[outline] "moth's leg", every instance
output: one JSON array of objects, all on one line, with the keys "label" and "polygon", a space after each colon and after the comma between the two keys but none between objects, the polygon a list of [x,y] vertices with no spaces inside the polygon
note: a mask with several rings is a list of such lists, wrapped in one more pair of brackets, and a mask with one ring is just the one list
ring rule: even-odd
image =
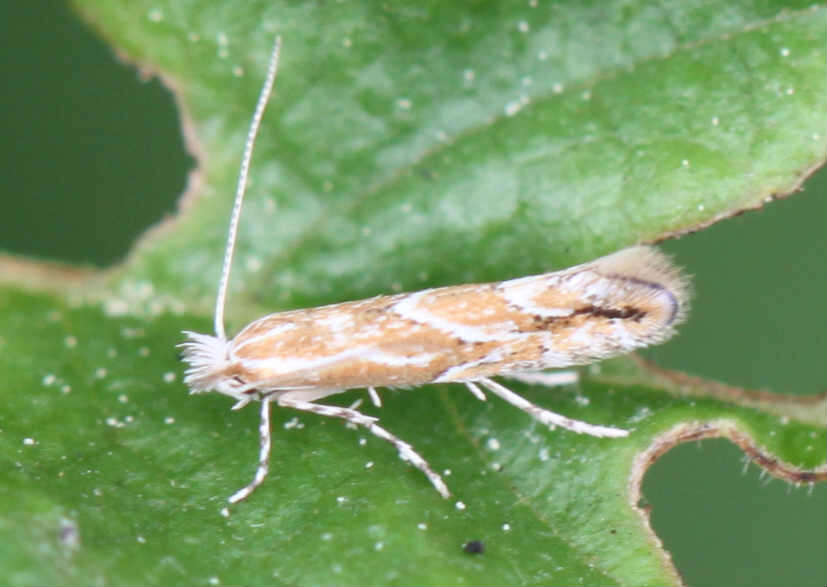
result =
[{"label": "moth's leg", "polygon": [[367,388],[369,396],[371,400],[375,407],[380,408],[382,405],[381,400],[375,388],[371,386]]},{"label": "moth's leg", "polygon": [[270,412],[270,405],[271,397],[266,397],[261,400],[261,415],[259,428],[260,438],[260,450],[259,463],[253,481],[245,487],[235,493],[228,499],[229,503],[234,504],[239,502],[249,497],[252,493],[264,480],[268,472],[271,447]]},{"label": "moth's leg", "polygon": [[486,401],[487,399],[482,390],[472,381],[465,381],[464,384],[468,389],[475,397],[481,401]]},{"label": "moth's leg", "polygon": [[503,376],[505,377],[528,384],[535,384],[550,387],[556,387],[576,383],[579,379],[579,375],[577,371],[573,370],[566,371],[546,372],[541,371],[518,373],[511,373]]},{"label": "moth's leg", "polygon": [[568,418],[540,407],[534,404],[495,381],[488,378],[482,378],[476,381],[501,398],[531,415],[540,422],[548,426],[558,426],[575,432],[598,437],[624,437],[628,435],[628,431],[621,429],[594,425]]},{"label": "moth's leg", "polygon": [[376,424],[377,418],[367,416],[353,409],[334,406],[330,406],[297,399],[289,393],[277,397],[278,405],[325,416],[339,418],[351,423],[365,427],[374,435],[391,443],[395,446],[402,460],[409,462],[425,474],[435,488],[444,499],[450,497],[450,492],[439,474],[432,470],[427,461],[416,452],[411,445],[403,441],[383,428]]}]

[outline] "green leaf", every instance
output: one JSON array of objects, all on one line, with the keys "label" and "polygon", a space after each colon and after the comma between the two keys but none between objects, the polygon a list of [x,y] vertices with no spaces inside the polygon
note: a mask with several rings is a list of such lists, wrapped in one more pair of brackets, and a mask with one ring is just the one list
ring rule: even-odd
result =
[{"label": "green leaf", "polygon": [[[0,290],[0,364],[5,374],[0,442],[4,459],[0,521],[3,583],[332,583],[343,584],[673,584],[680,581],[637,504],[639,478],[657,452],[688,438],[725,435],[778,475],[797,482],[825,478],[825,421],[799,416],[801,400],[742,393],[650,369],[626,358],[584,370],[582,383],[558,392],[512,385],[530,399],[569,416],[633,429],[627,440],[599,440],[541,428],[526,415],[496,401],[480,403],[456,385],[383,393],[383,409],[364,408],[446,474],[456,499],[444,502],[417,471],[401,462],[386,443],[334,421],[276,411],[272,473],[262,488],[224,518],[225,497],[249,480],[255,468],[258,416],[252,408],[233,414],[222,396],[186,397],[175,347],[184,328],[207,331],[238,157],[273,36],[285,39],[280,75],[259,143],[229,309],[234,325],[269,311],[431,286],[510,277],[562,267],[628,245],[692,230],[792,190],[825,156],[824,8],[681,3],[658,11],[612,4],[360,4],[356,5],[78,2],[78,6],[117,47],[172,79],[188,115],[204,169],[201,189],[177,223],[143,241],[126,264],[102,282],[88,282],[67,294],[30,293],[12,285]],[[486,553],[474,557],[461,549],[470,540],[482,540]],[[352,392],[336,400],[344,406],[362,393]],[[48,288],[67,282],[52,274]]]},{"label": "green leaf", "polygon": [[[457,386],[432,386],[421,391],[384,392],[382,411],[366,408],[399,436],[411,440],[439,471],[444,471],[457,500],[443,501],[419,472],[401,462],[386,443],[336,422],[278,410],[274,415],[274,469],[264,486],[226,518],[219,515],[228,494],[247,482],[255,469],[257,411],[229,412],[226,397],[187,398],[176,375],[181,369],[173,348],[190,318],[167,316],[152,322],[108,316],[94,308],[73,309],[52,298],[4,290],[0,303],[4,341],[1,368],[10,375],[4,388],[5,411],[0,422],[4,466],[2,539],[6,559],[4,583],[205,583],[215,576],[223,583],[424,583],[662,584],[676,581],[669,565],[649,539],[643,515],[635,509],[639,479],[650,459],[678,441],[720,435],[733,438],[773,472],[798,481],[824,478],[825,426],[795,420],[795,398],[774,398],[769,409],[757,409],[704,383],[653,379],[626,358],[587,371],[581,386],[556,393],[513,385],[530,399],[570,416],[629,427],[634,434],[623,440],[593,439],[543,428],[526,415],[493,400],[482,404]],[[463,553],[462,545],[480,539],[487,550],[479,559]]]},{"label": "green leaf", "polygon": [[321,8],[296,2],[244,9],[204,3],[79,2],[81,9],[132,58],[163,73],[177,89],[195,128],[207,186],[172,234],[146,243],[125,270],[122,287],[132,292],[137,281],[148,280],[159,293],[209,306],[213,297],[240,152],[275,34],[283,36],[284,45],[276,91],[258,141],[251,191],[241,232],[231,309],[257,304],[264,310],[307,306],[429,286],[506,278],[562,268],[626,246],[689,230],[796,188],[805,172],[824,161],[825,86],[823,73],[824,36],[818,16],[807,4],[738,8],[680,3],[673,12],[624,9],[619,3],[588,7],[576,2],[551,6],[439,3],[412,8],[404,4],[344,4]]}]

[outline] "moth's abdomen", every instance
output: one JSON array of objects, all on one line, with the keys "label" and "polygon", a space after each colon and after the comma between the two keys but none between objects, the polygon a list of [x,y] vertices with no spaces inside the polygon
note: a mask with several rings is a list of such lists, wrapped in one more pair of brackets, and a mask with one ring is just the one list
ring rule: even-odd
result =
[{"label": "moth's abdomen", "polygon": [[441,288],[270,315],[250,324],[229,343],[229,358],[236,376],[262,389],[339,389],[388,386],[412,386],[432,382],[463,381],[501,374],[585,364],[666,340],[686,315],[689,294],[686,280],[664,255],[649,247],[635,247],[567,270],[495,283]]}]

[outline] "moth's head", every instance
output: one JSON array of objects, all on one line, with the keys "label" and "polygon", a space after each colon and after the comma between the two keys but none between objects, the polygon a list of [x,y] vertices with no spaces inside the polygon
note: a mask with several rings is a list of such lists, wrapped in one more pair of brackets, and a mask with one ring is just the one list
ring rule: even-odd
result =
[{"label": "moth's head", "polygon": [[232,374],[233,365],[230,359],[229,352],[230,343],[224,339],[214,336],[185,331],[188,340],[179,345],[182,349],[183,360],[188,364],[184,380],[193,394],[205,392],[213,390],[240,400],[250,398],[245,391],[249,391],[248,386],[240,379]]}]

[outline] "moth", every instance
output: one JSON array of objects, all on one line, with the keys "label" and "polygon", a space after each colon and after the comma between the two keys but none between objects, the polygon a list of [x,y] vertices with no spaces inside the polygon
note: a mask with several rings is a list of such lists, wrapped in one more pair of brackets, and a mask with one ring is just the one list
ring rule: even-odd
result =
[{"label": "moth", "polygon": [[443,479],[412,446],[377,424],[378,419],[349,408],[318,403],[325,398],[351,389],[366,389],[376,406],[382,405],[376,388],[411,388],[433,383],[459,383],[482,401],[487,391],[526,412],[543,424],[597,437],[624,437],[627,430],[574,420],[535,405],[493,378],[502,377],[550,385],[573,381],[570,373],[542,373],[547,369],[584,365],[667,340],[688,314],[689,279],[664,255],[652,247],[636,246],[569,269],[494,283],[459,285],[271,314],[254,321],[229,340],[224,329],[224,309],[239,220],[255,138],[276,77],[282,40],[277,38],[244,148],[215,310],[215,335],[184,332],[189,339],[181,345],[187,367],[185,381],[192,393],[215,391],[236,399],[235,410],[257,400],[261,405],[259,463],[252,482],[229,497],[230,504],[246,499],[265,480],[269,467],[271,442],[270,405],[338,418],[362,427],[394,445],[401,458],[422,471],[443,498],[451,495]]}]

